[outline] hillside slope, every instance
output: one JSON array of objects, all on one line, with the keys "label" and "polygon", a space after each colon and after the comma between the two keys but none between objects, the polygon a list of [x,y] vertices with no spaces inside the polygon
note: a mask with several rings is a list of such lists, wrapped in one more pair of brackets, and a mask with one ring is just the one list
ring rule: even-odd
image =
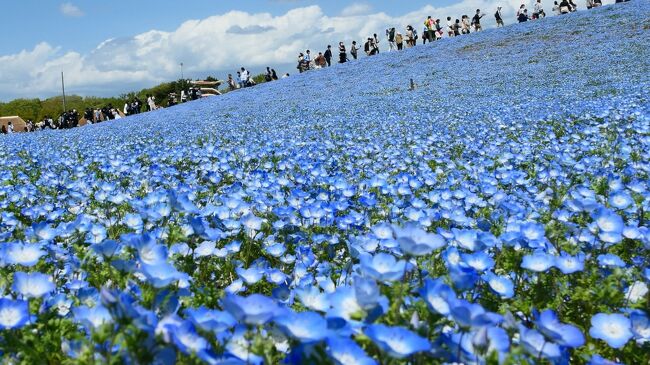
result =
[{"label": "hillside slope", "polygon": [[[650,269],[650,52],[649,1],[643,0],[478,33],[332,67],[212,98],[117,121],[77,129],[0,137],[0,332],[0,354],[7,363],[62,363],[69,357],[80,363],[182,363],[273,364],[282,363],[389,364],[496,363],[605,364],[603,358],[630,364],[646,363],[650,347],[649,295]],[[409,91],[410,78],[418,87]]]}]

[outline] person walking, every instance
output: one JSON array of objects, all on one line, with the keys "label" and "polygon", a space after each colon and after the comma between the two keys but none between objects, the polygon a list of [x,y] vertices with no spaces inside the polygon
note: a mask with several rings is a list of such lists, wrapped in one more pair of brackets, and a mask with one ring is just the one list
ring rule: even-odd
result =
[{"label": "person walking", "polygon": [[499,6],[496,11],[494,15],[496,20],[497,27],[503,27],[504,25],[502,14],[501,12],[502,8],[503,7]]},{"label": "person walking", "polygon": [[[480,19],[486,14],[481,14],[480,9],[477,9],[475,14],[472,20],[472,23],[474,27],[474,31],[477,32],[482,30]],[[540,1],[542,0],[537,0]]]},{"label": "person walking", "polygon": [[426,33],[425,35],[423,32],[423,38],[428,38],[429,42],[432,42],[435,38],[435,33],[434,35],[435,29],[435,22],[432,17],[430,14],[424,22]]},{"label": "person walking", "polygon": [[436,40],[438,40],[442,39],[442,35],[445,33],[442,30],[442,25],[440,25],[440,19],[436,19]]},{"label": "person walking", "polygon": [[526,22],[529,20],[530,20],[527,10],[525,8],[523,12],[519,14],[518,18],[518,22],[521,23]]},{"label": "person walking", "polygon": [[332,53],[331,49],[331,45],[329,45],[328,44],[327,49],[324,54],[324,57],[326,61],[328,67],[332,66],[331,65]]},{"label": "person walking", "polygon": [[345,63],[347,60],[347,53],[346,48],[343,42],[340,42],[339,45],[339,63]]},{"label": "person walking", "polygon": [[412,26],[408,25],[406,29],[407,29],[406,34],[406,40],[407,48],[409,48],[415,45],[415,37],[414,28],[413,30]]},{"label": "person walking", "polygon": [[448,37],[454,37],[455,35],[454,28],[454,24],[451,17],[447,17],[447,31]]},{"label": "person walking", "polygon": [[[236,84],[232,76],[232,74],[228,74],[228,78],[227,82],[229,90],[229,91],[233,91],[237,89]],[[181,93],[181,102],[184,102],[185,95],[183,90]]]},{"label": "person walking", "polygon": [[453,24],[454,37],[462,35],[461,34],[461,32],[462,26],[460,22],[460,19],[456,19],[454,25]]},{"label": "person walking", "polygon": [[387,30],[387,34],[389,45],[389,51],[395,51],[397,47],[396,46],[396,39],[395,41],[396,33],[396,29],[393,27]]},{"label": "person walking", "polygon": [[395,38],[397,49],[398,51],[403,49],[403,36],[401,33],[397,32]]},{"label": "person walking", "polygon": [[357,60],[358,56],[358,49],[356,41],[353,41],[351,46],[351,50],[350,52],[354,60]]},{"label": "person walking", "polygon": [[545,13],[542,6],[541,1],[542,0],[537,0],[534,6],[533,14],[532,19],[538,19],[543,18],[545,17]]},{"label": "person walking", "polygon": [[571,12],[571,6],[567,0],[562,0],[560,3],[559,8],[560,14],[566,14]]}]

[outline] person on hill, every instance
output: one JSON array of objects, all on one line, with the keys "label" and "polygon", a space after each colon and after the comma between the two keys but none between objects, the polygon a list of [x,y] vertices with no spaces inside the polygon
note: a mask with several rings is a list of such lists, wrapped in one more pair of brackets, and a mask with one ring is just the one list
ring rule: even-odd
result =
[{"label": "person on hill", "polygon": [[11,134],[14,133],[14,127],[12,121],[9,121],[7,125],[7,134]]},{"label": "person on hill", "polygon": [[270,82],[273,81],[272,74],[270,68],[271,67],[266,67],[265,80],[266,82]]},{"label": "person on hill", "polygon": [[248,70],[247,70],[243,67],[241,67],[241,73],[240,75],[243,87],[247,87],[250,86],[250,74]]},{"label": "person on hill", "polygon": [[412,27],[413,26],[408,25],[406,29],[406,42],[407,48],[409,48],[413,46],[415,42],[415,38],[414,31]]},{"label": "person on hill", "polygon": [[462,34],[469,34],[470,32],[470,23],[469,16],[465,15],[464,14],[461,18],[462,24]]},{"label": "person on hill", "polygon": [[[233,91],[236,90],[237,87],[235,82],[232,76],[232,74],[228,74],[227,84],[228,86],[229,91]],[[184,96],[184,91],[182,91],[181,98],[181,102]]]},{"label": "person on hill", "polygon": [[521,23],[526,22],[529,20],[530,20],[527,10],[525,8],[523,12],[519,14],[518,18],[518,22]]},{"label": "person on hill", "polygon": [[559,6],[558,1],[554,1],[554,5],[552,9],[552,11],[555,15],[559,15],[561,14],[560,9],[560,4]]},{"label": "person on hill", "polygon": [[304,61],[310,63],[312,61],[311,58],[310,50],[306,50],[305,54],[304,55]]},{"label": "person on hill", "polygon": [[456,19],[454,24],[453,26],[454,36],[460,36],[461,34],[462,24],[461,26],[460,19]]},{"label": "person on hill", "polygon": [[440,19],[436,19],[435,24],[436,31],[435,38],[436,40],[440,40],[443,36],[444,32],[443,31],[442,25],[440,23]]},{"label": "person on hill", "polygon": [[397,32],[395,36],[395,40],[397,48],[398,51],[403,49],[403,36],[401,33]]},{"label": "person on hill", "polygon": [[124,105],[123,112],[125,116],[131,115],[130,104],[127,99]]},{"label": "person on hill", "polygon": [[422,36],[423,44],[426,44],[427,40],[429,40],[429,33],[426,27],[423,29]]},{"label": "person on hill", "polygon": [[593,8],[594,6],[594,8],[602,6],[602,1],[600,0],[594,0]]},{"label": "person on hill", "polygon": [[543,18],[545,17],[545,13],[542,6],[541,1],[542,0],[537,0],[534,6],[533,15],[532,19],[538,19]]},{"label": "person on hill", "polygon": [[[434,35],[435,29],[435,22],[432,17],[430,14],[424,22],[426,32],[426,36],[429,40],[430,42],[434,40],[435,38],[435,33]],[[425,35],[423,32],[423,39]]]},{"label": "person on hill", "polygon": [[314,61],[315,63],[315,67],[316,69],[320,69],[326,67],[327,63],[324,56],[322,52],[319,52],[317,56]]},{"label": "person on hill", "polygon": [[156,103],[155,96],[151,95],[149,102],[150,108],[152,111],[157,109]]},{"label": "person on hill", "polygon": [[560,9],[560,14],[567,14],[571,12],[571,6],[568,0],[562,0],[560,3],[559,7]]},{"label": "person on hill", "polygon": [[347,60],[347,53],[346,48],[343,42],[340,42],[339,45],[339,63],[345,63]]},{"label": "person on hill", "polygon": [[289,73],[285,73],[282,77],[284,79],[290,77],[290,74]]},{"label": "person on hill", "polygon": [[571,7],[571,12],[576,12],[577,10],[577,4],[573,1],[575,0],[568,0]]},{"label": "person on hill", "polygon": [[517,10],[516,14],[516,18],[519,19],[520,14],[522,14],[526,8],[525,5],[526,4],[521,4],[519,9]]},{"label": "person on hill", "polygon": [[331,65],[332,53],[331,49],[331,45],[329,45],[328,44],[327,49],[324,54],[324,57],[326,61],[328,67],[332,66]]},{"label": "person on hill", "polygon": [[7,129],[5,125],[2,125],[0,129],[0,133],[3,134],[7,134]]},{"label": "person on hill", "polygon": [[497,27],[503,27],[504,25],[502,14],[501,9],[502,11],[502,7],[500,6],[498,6],[496,11],[494,15],[496,20]]},{"label": "person on hill", "polygon": [[378,54],[379,52],[379,41],[380,43],[377,33],[373,34],[373,42],[372,42],[374,46],[375,52],[375,54]]},{"label": "person on hill", "polygon": [[358,52],[359,48],[358,49],[356,41],[353,41],[351,45],[351,48],[350,52],[354,60],[357,60],[358,56]]},{"label": "person on hill", "polygon": [[277,75],[276,70],[272,69],[271,70],[272,75],[271,75],[273,80],[276,81],[279,79]]},{"label": "person on hill", "polygon": [[472,19],[472,23],[475,31],[481,31],[482,29],[480,22],[480,20],[484,15],[485,14],[481,14],[480,9],[478,9],[477,8],[476,13]]},{"label": "person on hill", "polygon": [[396,29],[393,27],[387,30],[387,36],[389,44],[389,51],[395,51],[397,47],[396,46],[396,39],[395,41],[396,33]]},{"label": "person on hill", "polygon": [[453,22],[451,17],[448,16],[447,19],[447,31],[448,37],[454,37],[455,34],[454,29],[454,22]]}]

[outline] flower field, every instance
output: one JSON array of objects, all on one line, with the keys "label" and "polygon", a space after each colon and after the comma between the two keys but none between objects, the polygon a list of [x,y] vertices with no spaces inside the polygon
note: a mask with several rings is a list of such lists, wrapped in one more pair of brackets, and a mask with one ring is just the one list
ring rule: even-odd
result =
[{"label": "flower field", "polygon": [[542,363],[645,364],[650,357],[650,102],[650,28],[641,15],[650,13],[649,1],[633,2],[497,29],[366,59],[119,121],[65,131],[0,137],[0,351],[4,363],[159,364],[266,364],[289,363],[340,364]]}]

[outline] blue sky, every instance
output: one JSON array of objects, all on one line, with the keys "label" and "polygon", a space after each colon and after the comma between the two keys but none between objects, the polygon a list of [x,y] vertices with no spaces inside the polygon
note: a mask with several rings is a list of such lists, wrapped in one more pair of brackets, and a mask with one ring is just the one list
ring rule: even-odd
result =
[{"label": "blue sky", "polygon": [[[359,42],[376,32],[382,37],[386,27],[395,27],[403,33],[407,24],[422,29],[427,14],[442,19],[473,13],[479,7],[487,15],[482,22],[485,29],[494,25],[494,12],[497,6],[502,6],[506,24],[513,24],[516,9],[523,3],[532,8],[533,0],[411,0],[355,1],[331,0],[327,1],[305,0],[109,0],[3,0],[0,22],[0,102],[22,97],[48,97],[58,95],[60,88],[60,72],[66,72],[66,89],[74,95],[114,96],[180,78],[180,62],[184,64],[184,76],[195,79],[213,76],[223,79],[243,65],[255,73],[261,73],[267,65],[276,68],[279,73],[294,73],[297,54],[307,49],[324,50],[327,44]],[[542,0],[544,7],[550,12],[554,0]]]},{"label": "blue sky", "polygon": [[[22,50],[31,48],[36,44],[44,41],[67,49],[85,52],[91,50],[101,42],[107,39],[128,36],[145,32],[153,29],[171,31],[188,19],[200,19],[210,15],[226,13],[231,10],[240,10],[252,13],[267,12],[276,15],[282,14],[293,8],[314,5],[320,6],[327,15],[336,15],[352,2],[341,0],[315,1],[311,0],[192,0],[188,1],[170,0],[79,0],[75,1],[39,0],[5,0],[2,5],[2,13],[0,17],[0,34],[12,34],[0,43],[0,55],[16,53]],[[436,1],[410,0],[406,6],[403,2],[391,0],[367,1],[374,11],[381,11],[391,14],[397,15],[434,3],[438,6],[450,5],[455,0],[440,0]],[[61,6],[66,3],[70,4],[79,9],[83,15],[77,16],[68,16],[61,11]]]}]

